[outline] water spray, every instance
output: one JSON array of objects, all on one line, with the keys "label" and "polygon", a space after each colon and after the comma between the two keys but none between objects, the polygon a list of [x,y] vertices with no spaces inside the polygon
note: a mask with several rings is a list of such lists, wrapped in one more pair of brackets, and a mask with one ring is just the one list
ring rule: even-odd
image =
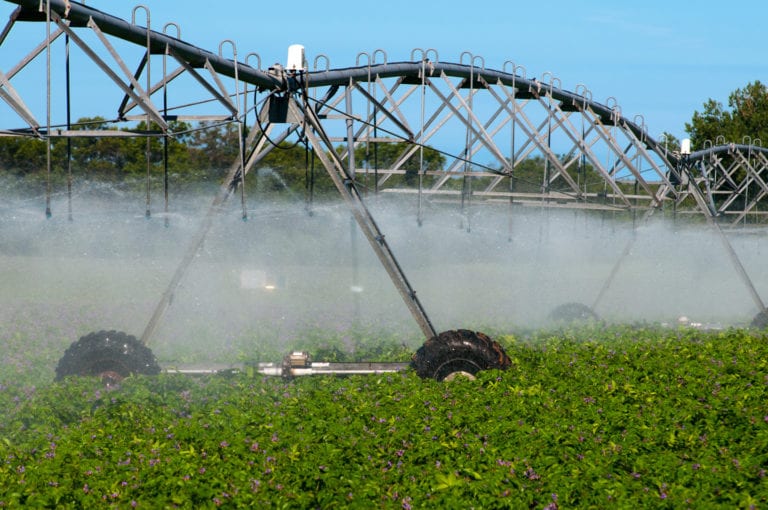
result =
[{"label": "water spray", "polygon": [[[353,218],[365,236],[427,340],[423,347],[415,354],[413,364],[419,375],[443,380],[460,374],[472,377],[477,371],[492,368],[505,369],[512,364],[500,345],[483,334],[467,330],[448,331],[438,334],[384,236],[364,202],[353,175],[353,145],[349,145],[350,169],[345,168],[309,102],[305,87],[303,48],[295,44],[289,50],[288,71],[277,65],[270,69],[280,81],[279,95],[270,96],[275,100],[266,102],[262,114],[273,123],[281,121],[304,127],[303,135],[311,145],[351,211]],[[203,222],[173,275],[139,341],[131,337],[113,332],[94,333],[73,344],[60,363],[56,373],[59,378],[76,373],[93,373],[111,382],[128,373],[157,373],[156,362],[136,361],[134,353],[146,354],[145,350],[171,302],[175,291],[198,252],[211,228],[215,215],[237,185],[243,186],[245,173],[255,163],[255,159],[245,164],[241,155],[240,161],[234,164],[204,217]],[[312,363],[306,353],[290,353],[280,365],[261,364],[250,367],[265,375],[308,375],[317,373],[352,374],[402,370],[412,364],[340,364]],[[182,373],[206,373],[219,368],[172,368],[171,371]],[[117,343],[132,347],[122,352],[111,347]],[[270,147],[260,157],[279,145],[270,140]],[[94,364],[92,359],[103,359],[104,363]],[[261,128],[262,139],[268,138]],[[353,288],[358,286],[356,274]]]},{"label": "water spray", "polygon": [[[697,185],[693,173],[693,165],[690,158],[691,154],[691,144],[690,139],[684,139],[681,143],[680,157],[676,169],[676,175],[681,177],[680,184],[686,184],[704,210],[710,213],[705,215],[706,223],[715,233],[726,253],[741,282],[746,288],[751,298],[758,309],[758,313],[752,324],[758,327],[768,316],[768,310],[735,250],[717,221],[718,215],[709,186],[709,180],[705,174],[704,178],[707,184],[707,199]],[[596,317],[595,311],[616,277],[623,263],[627,258],[636,242],[637,238],[635,228],[633,234],[617,260],[595,299],[590,310],[586,307],[580,309],[583,315],[588,310]],[[656,209],[648,209],[640,223],[645,225]]]}]

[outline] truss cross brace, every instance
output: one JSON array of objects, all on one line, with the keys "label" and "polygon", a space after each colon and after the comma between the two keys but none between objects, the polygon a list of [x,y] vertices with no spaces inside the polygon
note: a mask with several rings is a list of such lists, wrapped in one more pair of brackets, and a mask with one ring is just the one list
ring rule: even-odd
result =
[{"label": "truss cross brace", "polygon": [[395,257],[386,240],[363,201],[362,197],[350,175],[344,170],[344,166],[314,111],[308,104],[299,105],[295,99],[291,98],[288,105],[290,112],[297,118],[303,118],[308,125],[305,134],[338,190],[350,208],[354,218],[370,244],[424,335],[427,339],[438,336],[425,310]]}]

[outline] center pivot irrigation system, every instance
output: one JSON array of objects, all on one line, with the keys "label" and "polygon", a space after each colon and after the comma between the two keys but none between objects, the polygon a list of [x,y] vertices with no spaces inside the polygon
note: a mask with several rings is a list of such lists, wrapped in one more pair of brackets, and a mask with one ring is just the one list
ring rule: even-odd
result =
[{"label": "center pivot irrigation system", "polygon": [[[204,120],[235,123],[238,130],[238,155],[139,339],[118,331],[102,331],[83,336],[68,348],[55,370],[58,378],[76,374],[100,375],[111,382],[132,373],[154,374],[162,371],[148,346],[187,270],[198,253],[221,205],[239,189],[246,220],[245,180],[251,170],[280,143],[295,138],[321,162],[426,339],[409,363],[319,363],[301,352],[291,353],[280,363],[262,363],[239,368],[275,375],[380,373],[414,367],[420,376],[441,379],[511,366],[502,346],[482,333],[462,329],[438,332],[364,201],[364,191],[416,194],[420,225],[424,199],[459,199],[463,212],[473,198],[517,206],[560,207],[619,212],[644,211],[646,219],[656,211],[690,204],[718,233],[741,280],[746,284],[759,312],[755,321],[768,319],[765,306],[719,224],[725,220],[760,222],[768,215],[760,203],[768,196],[768,152],[752,140],[742,144],[722,144],[691,153],[689,148],[673,152],[648,135],[642,118],[626,119],[614,99],[601,104],[581,85],[570,93],[551,75],[540,81],[525,76],[525,69],[507,61],[501,71],[486,69],[483,58],[464,52],[459,63],[442,63],[434,50],[413,50],[411,61],[389,63],[383,50],[359,54],[356,67],[332,69],[326,56],[317,56],[311,72],[300,44],[289,47],[287,63],[262,70],[259,55],[248,54],[242,63],[232,40],[223,41],[217,55],[182,41],[178,25],[169,22],[160,33],[150,29],[149,9],[139,5],[131,23],[79,3],[62,0],[5,0],[18,6],[0,35],[1,47],[17,22],[45,22],[46,37],[13,67],[0,75],[0,98],[23,120],[23,128],[0,129],[0,135],[33,137],[45,140],[80,137],[147,136],[147,217],[150,213],[150,170],[149,139],[174,137],[169,121]],[[114,123],[146,121],[147,130],[91,131],[85,126],[73,126],[70,120],[70,45],[75,45],[123,96]],[[39,122],[13,83],[14,77],[41,55],[46,55],[46,122]],[[220,116],[185,115],[183,106],[169,107],[166,99],[173,81],[188,78],[211,99],[207,102],[225,111]],[[366,179],[373,175],[373,185],[361,186],[356,149],[405,141],[406,148],[389,168],[365,167]],[[453,124],[466,133],[461,155],[451,155],[445,168],[427,168],[424,150]],[[66,49],[64,101],[52,100],[52,44],[63,35]],[[534,189],[522,189],[517,177],[522,164],[529,157],[542,157],[545,171]],[[114,43],[127,42],[130,50],[145,49],[133,72]],[[587,305],[568,304],[559,312],[580,318],[595,315]],[[51,120],[52,104],[66,104],[67,120],[56,124]],[[150,72],[153,56],[163,59],[162,78],[153,83]],[[222,368],[167,367],[166,372],[209,373]],[[146,28],[135,23],[138,8],[145,10]],[[622,256],[595,302],[599,301],[619,268]],[[410,186],[388,186],[404,174]],[[256,111],[255,123],[246,131],[248,111]],[[587,182],[587,167],[597,176],[598,186]],[[481,156],[494,160],[496,167],[476,163]],[[563,155],[554,152],[555,143],[569,148]],[[233,59],[222,57],[222,49],[232,47]],[[52,143],[46,143],[50,176]],[[226,88],[224,79],[234,82],[234,93]],[[259,57],[257,67],[248,64],[249,57]],[[167,161],[165,157],[165,192],[167,209]],[[167,28],[176,28],[176,38],[166,34]],[[166,62],[176,63],[175,70],[167,71]],[[50,197],[46,199],[46,213],[50,215]],[[246,106],[252,91],[253,106]]]},{"label": "center pivot irrigation system", "polygon": [[[251,366],[259,373],[267,375],[295,376],[317,374],[353,374],[393,372],[412,366],[420,376],[447,380],[459,374],[471,376],[483,369],[507,369],[511,361],[500,345],[483,333],[466,330],[454,330],[438,333],[366,205],[353,177],[348,172],[308,98],[305,73],[300,66],[292,66],[289,60],[289,71],[277,66],[271,70],[276,85],[265,104],[260,116],[271,124],[289,124],[301,130],[302,136],[314,150],[352,214],[427,340],[414,355],[411,363],[338,363],[312,362],[306,352],[292,352],[280,363],[261,363]],[[174,292],[205,238],[216,210],[242,182],[244,165],[235,165],[210,208],[204,224],[175,273],[140,339],[118,331],[103,331],[86,335],[71,345],[60,361],[56,371],[57,378],[75,374],[99,375],[108,382],[118,380],[131,373],[154,374],[161,370],[147,345],[170,303]],[[165,371],[181,373],[206,373],[220,371],[218,367],[172,367]],[[289,59],[298,50],[299,64],[303,63],[303,48],[294,45],[289,52]]]},{"label": "center pivot irrigation system", "polygon": [[[147,125],[154,121],[168,136],[168,114],[159,112],[152,104],[150,94],[142,90],[136,79],[154,51],[176,56],[183,70],[197,77],[196,67],[209,68],[220,86],[216,72],[233,73],[236,81],[242,77],[269,93],[257,120],[258,127],[245,140],[240,117],[240,95],[236,93],[234,102],[221,85],[219,92],[205,82],[204,86],[229,109],[239,128],[240,158],[232,167],[210,207],[202,225],[172,277],[140,339],[120,331],[99,331],[83,336],[66,350],[56,369],[57,380],[72,375],[98,375],[109,385],[131,374],[156,374],[162,371],[192,374],[213,373],[224,370],[253,370],[266,375],[297,376],[315,374],[356,374],[394,372],[413,367],[420,376],[444,380],[459,374],[471,377],[480,370],[509,368],[510,360],[500,345],[483,333],[466,330],[454,330],[438,333],[366,205],[354,177],[342,160],[320,120],[319,105],[329,98],[313,105],[310,101],[303,47],[296,45],[289,49],[288,70],[278,65],[268,71],[240,69],[240,64],[193,47],[177,39],[132,25],[81,4],[51,1],[41,5],[36,2],[14,2],[20,5],[0,37],[1,43],[17,20],[46,21],[48,28],[54,23],[60,30],[55,34],[48,34],[44,45],[38,47],[35,54],[48,50],[53,39],[63,33],[95,60],[100,60],[74,32],[72,27],[91,27],[108,46],[103,34],[108,33],[125,39],[147,42],[147,53],[129,86],[122,86],[126,96],[121,111],[137,106],[146,112]],[[244,177],[255,163],[295,131],[319,158],[427,340],[408,363],[328,363],[311,361],[307,352],[292,352],[280,363],[260,363],[247,366],[160,367],[148,344],[171,302],[175,291],[206,237],[218,209],[239,188],[244,191]],[[7,134],[45,137],[100,136],[106,133],[73,132],[40,125],[17,94],[7,94],[14,89],[3,74],[4,98],[29,125],[29,129]],[[271,138],[270,133],[275,125],[288,125],[283,134]],[[257,145],[248,158],[244,148],[252,142]],[[106,74],[114,74],[106,65],[99,65]],[[49,62],[48,94],[50,106],[50,66]]]},{"label": "center pivot irrigation system", "polygon": [[[480,370],[509,368],[511,362],[501,346],[483,333],[466,330],[437,332],[404,272],[366,205],[360,192],[323,128],[316,111],[309,103],[304,71],[298,70],[286,71],[281,67],[272,70],[279,83],[260,114],[271,123],[289,123],[302,129],[303,135],[312,147],[347,204],[352,214],[427,340],[415,354],[410,364],[420,376],[445,380],[460,374],[471,377]],[[147,345],[171,301],[174,292],[194,256],[198,251],[209,228],[215,211],[231,193],[242,179],[241,167],[235,166],[212,204],[203,226],[174,275],[139,341],[129,335],[114,331],[93,333],[78,340],[66,351],[57,368],[57,378],[75,374],[96,374],[109,381],[117,380],[131,373],[157,374],[160,369]],[[306,352],[292,352],[280,363],[260,363],[253,366],[260,374],[290,376],[318,374],[357,374],[401,371],[408,367],[408,363],[338,363],[312,362]],[[177,373],[202,373],[219,371],[216,367],[194,368],[166,368]]]}]

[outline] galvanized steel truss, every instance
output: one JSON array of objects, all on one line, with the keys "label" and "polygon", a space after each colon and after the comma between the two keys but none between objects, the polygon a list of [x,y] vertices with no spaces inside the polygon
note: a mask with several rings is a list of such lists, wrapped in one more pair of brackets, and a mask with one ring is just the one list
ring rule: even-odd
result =
[{"label": "galvanized steel truss", "polygon": [[[240,63],[234,42],[225,39],[214,54],[182,41],[177,24],[168,22],[161,32],[151,30],[148,10],[137,6],[130,23],[84,5],[62,0],[6,0],[19,5],[0,35],[0,46],[11,35],[15,24],[28,20],[46,24],[44,39],[4,72],[0,68],[0,97],[16,114],[22,126],[4,125],[1,134],[44,138],[96,136],[175,136],[168,124],[171,120],[235,122],[241,131],[250,123],[249,138],[241,140],[239,168],[233,175],[233,187],[275,146],[267,142],[297,136],[304,128],[293,121],[283,125],[262,122],[252,111],[266,108],[268,97],[296,93],[297,78],[331,143],[344,146],[341,157],[350,176],[377,192],[417,194],[420,206],[424,199],[459,198],[463,206],[476,199],[549,207],[571,207],[615,210],[686,208],[727,223],[765,222],[768,159],[758,143],[718,145],[688,156],[670,151],[648,134],[642,118],[627,119],[611,97],[604,104],[594,101],[585,86],[565,91],[556,77],[528,78],[523,67],[507,61],[501,71],[486,68],[482,57],[462,53],[459,63],[442,63],[434,50],[413,50],[411,61],[388,63],[384,51],[359,54],[355,68],[316,69],[323,56],[316,57],[314,69],[292,78],[274,69],[262,70],[259,55],[251,53]],[[51,119],[51,102],[61,104],[63,99],[51,67],[50,56],[64,45],[67,58],[73,44],[120,93],[114,123],[144,121],[153,129],[109,132],[72,128],[70,121]],[[40,89],[14,87],[14,78],[32,62],[46,56],[46,70],[47,102],[47,119],[41,122],[24,97],[38,97]],[[382,144],[405,142],[397,159],[379,167],[369,156],[358,162],[355,154],[369,154]],[[167,98],[175,96],[174,83],[183,79],[194,85],[196,101],[170,105]],[[424,147],[443,149],[446,165],[437,169],[424,165]],[[539,175],[524,174],[520,169],[534,156],[543,163]],[[147,28],[136,24],[138,9],[145,10]],[[223,54],[228,44],[232,50],[231,59]],[[176,38],[165,33],[175,27]],[[394,178],[408,173],[413,179]],[[136,60],[133,70],[127,62]]]},{"label": "galvanized steel truss", "polygon": [[686,199],[687,194],[697,193],[707,198],[708,208],[711,215],[720,218],[722,223],[733,225],[752,223],[766,223],[766,197],[768,197],[768,150],[752,143],[736,144],[724,144],[713,146],[711,142],[707,142],[707,148],[696,152],[681,160],[681,166],[688,169],[690,185],[686,188],[686,195],[681,195],[680,200]]}]

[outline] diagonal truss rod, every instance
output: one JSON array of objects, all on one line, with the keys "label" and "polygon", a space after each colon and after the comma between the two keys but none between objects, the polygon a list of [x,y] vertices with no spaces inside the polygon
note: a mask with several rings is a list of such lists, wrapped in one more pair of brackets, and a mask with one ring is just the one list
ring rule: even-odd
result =
[{"label": "diagonal truss rod", "polygon": [[235,190],[237,183],[242,183],[241,175],[245,174],[275,147],[299,127],[299,124],[291,124],[286,130],[273,140],[274,143],[267,144],[265,150],[260,151],[268,135],[269,127],[265,134],[254,128],[249,136],[249,142],[259,137],[256,147],[245,164],[244,172],[242,171],[239,157],[231,167],[209,207],[197,232],[193,238],[154,310],[140,338],[141,342],[146,346],[150,343],[157,329],[171,304],[177,288],[189,269],[213,225],[213,221],[220,209],[226,202]]},{"label": "diagonal truss rod", "polygon": [[[727,185],[736,190],[739,186],[734,179],[734,174],[739,168],[738,160],[734,159],[729,164],[727,168],[723,165],[724,161],[720,155],[716,154],[712,154],[710,158],[710,162],[708,166],[717,174],[718,169],[720,171],[721,175],[714,184],[714,189],[719,189]],[[702,164],[707,164],[703,159]]]},{"label": "diagonal truss rod", "polygon": [[6,75],[0,71],[0,97],[22,118],[28,123],[31,129],[35,132],[39,131],[40,125],[32,113],[18,94]]},{"label": "diagonal truss rod", "polygon": [[[444,72],[440,75],[444,80],[453,96],[457,99],[460,107],[464,109],[466,117],[461,114],[458,108],[452,104],[432,82],[429,83],[431,89],[442,101],[446,102],[448,106],[469,130],[477,140],[485,146],[503,166],[509,170],[509,163],[506,158],[492,141],[492,139],[483,127],[481,122],[476,116],[472,109],[467,102],[450,81]],[[472,90],[469,96],[470,98],[478,90]]]},{"label": "diagonal truss rod", "polygon": [[121,69],[126,73],[132,86],[127,85],[80,37],[55,13],[51,14],[52,19],[89,58],[119,87],[123,90],[123,92],[137,102],[141,107],[163,130],[167,130],[167,125],[160,114],[151,104],[151,102],[131,73],[119,57],[114,49],[95,24],[91,20],[88,26],[93,29],[114,57],[119,61]]},{"label": "diagonal truss rod", "polygon": [[[625,134],[632,142],[635,149],[644,160],[650,164],[656,175],[661,181],[661,185],[656,193],[653,192],[644,178],[643,182],[645,183],[644,188],[653,199],[657,206],[661,206],[662,201],[669,192],[676,194],[675,189],[666,174],[651,156],[648,151],[643,141],[630,129],[624,129]],[[667,168],[671,168],[671,163],[666,159],[665,155],[659,154]]]},{"label": "diagonal truss rod", "polygon": [[[413,140],[414,136],[408,127],[408,126],[401,122],[398,117],[392,114],[389,109],[385,107],[382,103],[380,103],[362,87],[356,82],[354,82],[355,89],[359,91],[373,106],[376,110],[381,112],[399,128],[403,132],[404,132],[408,140]],[[363,126],[363,131],[370,128],[367,126]],[[372,119],[368,119],[369,122]]]},{"label": "diagonal truss rod", "polygon": [[[746,170],[746,175],[741,183],[727,201],[720,207],[720,212],[725,211],[735,200],[739,196],[745,196],[745,207],[737,216],[733,223],[735,224],[742,220],[757,204],[760,200],[768,194],[768,185],[760,176],[759,172],[752,163],[749,158],[745,158],[742,152],[738,152],[735,157],[737,164]],[[759,190],[750,201],[746,204],[746,195],[749,188],[752,183],[757,184]]]},{"label": "diagonal truss rod", "polygon": [[[523,122],[517,125],[527,134],[529,139],[549,158],[551,163],[563,174],[567,174],[562,164],[549,147],[542,141],[538,135],[533,133],[539,133],[547,123],[546,119],[543,121],[538,129],[534,126],[527,115],[521,110],[517,104],[513,101],[515,110],[514,114]],[[616,194],[624,203],[628,208],[630,205],[629,200],[610,176],[609,172],[605,169],[591,149],[591,144],[587,144],[584,139],[575,137],[571,139],[580,146],[581,150],[593,164],[596,169],[600,172]],[[577,184],[571,179],[569,183],[580,196],[582,193]],[[513,100],[512,94],[506,87],[501,87],[508,99]],[[563,130],[571,136],[570,129]],[[495,94],[496,100],[501,101],[499,96]]]},{"label": "diagonal truss rod", "polygon": [[305,135],[315,149],[315,153],[321,161],[338,190],[350,208],[354,218],[370,244],[424,335],[428,339],[438,335],[420,301],[395,257],[384,236],[363,201],[354,181],[345,169],[341,160],[315,112],[306,102],[300,106],[292,96],[288,104],[289,111],[297,118],[303,118],[307,125]]},{"label": "diagonal truss rod", "polygon": [[[173,49],[169,49],[170,54],[182,67],[189,74],[208,92],[220,103],[226,108],[228,109],[233,116],[237,114],[237,109],[228,97],[215,88],[202,76],[185,60],[175,51]],[[212,72],[209,62],[206,60],[205,68]]]},{"label": "diagonal truss rod", "polygon": [[[490,135],[487,139],[492,143],[492,136],[494,135],[505,126],[506,121],[499,124],[491,133],[487,133],[494,121],[502,111],[502,108],[498,108],[496,112],[478,129],[470,128],[470,135],[467,141],[467,146],[463,152],[466,156],[455,158],[454,162],[444,171],[440,179],[432,185],[432,190],[438,189],[455,173],[465,173],[458,168],[466,165],[484,146],[482,138],[483,133]],[[458,107],[453,106],[448,99],[442,106],[450,110],[444,118],[443,122],[454,116],[459,118],[466,127],[469,127],[471,123],[468,118],[463,118]],[[506,169],[501,172],[495,172],[494,175],[504,176],[508,175],[512,170],[508,161],[502,156],[503,162],[502,166]],[[465,100],[461,99],[459,101],[460,105],[468,106]],[[460,97],[458,93],[452,93],[453,97]],[[496,147],[497,154],[501,154],[500,150]],[[470,95],[478,91],[470,91]],[[435,133],[434,129],[430,136]]]}]

